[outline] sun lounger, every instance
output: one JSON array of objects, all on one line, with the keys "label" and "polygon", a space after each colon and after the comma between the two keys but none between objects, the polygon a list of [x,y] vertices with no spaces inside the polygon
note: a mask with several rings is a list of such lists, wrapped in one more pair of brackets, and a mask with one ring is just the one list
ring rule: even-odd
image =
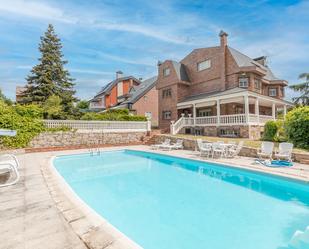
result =
[{"label": "sun lounger", "polygon": [[172,150],[183,149],[183,140],[179,139],[177,139],[176,143],[172,144],[162,145],[159,147],[162,149]]},{"label": "sun lounger", "polygon": [[257,154],[259,158],[260,159],[267,158],[271,160],[272,158],[273,151],[274,145],[274,143],[273,142],[269,142],[263,141],[261,145],[261,147],[258,151]]},{"label": "sun lounger", "polygon": [[16,157],[16,156],[10,154],[6,154],[4,155],[0,155],[0,174],[9,172],[11,175],[13,171],[14,173],[15,178],[14,180],[7,183],[1,184],[0,183],[0,187],[4,187],[12,185],[18,182],[20,177],[18,170],[19,164],[18,160]]},{"label": "sun lounger", "polygon": [[165,146],[172,145],[170,144],[171,140],[169,139],[165,139],[165,141],[163,143],[159,144],[155,144],[151,146],[151,149],[159,149]]},{"label": "sun lounger", "polygon": [[292,162],[292,155],[293,145],[292,143],[288,143],[284,142],[285,143],[280,143],[279,146],[279,151],[275,153],[275,157],[278,159],[283,159],[290,162],[291,160]]}]

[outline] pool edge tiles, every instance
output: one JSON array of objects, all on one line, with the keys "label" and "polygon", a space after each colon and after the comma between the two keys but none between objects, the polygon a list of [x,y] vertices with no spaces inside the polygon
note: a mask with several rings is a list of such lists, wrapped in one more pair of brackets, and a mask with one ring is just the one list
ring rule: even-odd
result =
[{"label": "pool edge tiles", "polygon": [[[115,248],[132,249],[143,249],[142,247],[114,226],[103,216],[99,214],[90,206],[74,191],[70,185],[57,169],[54,163],[55,159],[63,157],[66,158],[78,156],[89,156],[90,152],[83,152],[81,153],[58,155],[54,155],[49,158],[49,167],[45,169],[45,178],[49,184],[50,193],[54,200],[58,209],[71,226],[72,229],[89,248],[105,248],[108,244],[117,247]],[[115,150],[103,151],[106,152],[120,152],[125,150]],[[80,214],[81,219],[76,219],[76,215]],[[55,181],[56,185],[59,188],[55,188]]]}]

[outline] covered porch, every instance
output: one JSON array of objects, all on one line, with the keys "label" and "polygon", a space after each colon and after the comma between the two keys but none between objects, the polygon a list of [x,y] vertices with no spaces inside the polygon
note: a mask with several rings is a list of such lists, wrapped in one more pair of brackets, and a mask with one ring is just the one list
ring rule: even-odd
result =
[{"label": "covered porch", "polygon": [[228,130],[232,131],[241,126],[263,126],[269,120],[276,120],[279,112],[285,117],[287,110],[292,104],[286,101],[266,96],[240,89],[240,92],[228,93],[226,91],[219,94],[209,95],[204,98],[199,98],[187,101],[181,102],[177,104],[178,116],[178,120],[171,123],[171,133],[176,134],[186,127],[194,127],[198,128],[209,127],[224,127]]}]

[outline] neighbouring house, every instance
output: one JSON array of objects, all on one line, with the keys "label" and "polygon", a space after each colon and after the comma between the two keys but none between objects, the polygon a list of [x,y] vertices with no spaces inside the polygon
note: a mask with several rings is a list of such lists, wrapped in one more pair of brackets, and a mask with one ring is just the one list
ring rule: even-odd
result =
[{"label": "neighbouring house", "polygon": [[24,94],[27,89],[26,87],[22,86],[16,86],[16,94],[15,92],[16,96],[16,103],[22,103],[23,101]]},{"label": "neighbouring house", "polygon": [[141,82],[141,81],[132,76],[127,76],[125,77],[121,71],[117,71],[116,74],[116,79],[112,81],[102,88],[90,101],[89,108],[92,110],[102,111],[110,108],[116,106],[125,100],[127,95],[132,87],[134,86],[138,86]]},{"label": "neighbouring house", "polygon": [[[158,126],[158,91],[156,88],[157,78],[156,76],[142,81],[141,79],[137,80],[134,76],[122,77],[124,76],[119,77],[119,71],[116,74],[116,79],[105,86],[90,102],[90,109],[93,110],[104,111],[108,109],[118,109],[122,108],[129,109],[132,114],[150,117],[153,128]],[[118,98],[107,97],[112,94]],[[110,99],[109,102],[105,102],[108,98]],[[118,94],[120,90],[121,94]]]},{"label": "neighbouring house", "polygon": [[158,73],[157,88],[159,92],[159,128],[169,131],[173,134],[180,133],[185,133],[215,136],[226,136],[245,137],[253,139],[259,139],[266,121],[276,119],[276,114],[279,109],[285,114],[288,107],[294,104],[284,100],[287,81],[276,78],[267,64],[265,56],[253,59],[230,47],[227,40],[228,34],[222,31],[219,35],[220,39],[220,46],[195,49],[179,62],[167,60],[162,63],[158,61]]}]

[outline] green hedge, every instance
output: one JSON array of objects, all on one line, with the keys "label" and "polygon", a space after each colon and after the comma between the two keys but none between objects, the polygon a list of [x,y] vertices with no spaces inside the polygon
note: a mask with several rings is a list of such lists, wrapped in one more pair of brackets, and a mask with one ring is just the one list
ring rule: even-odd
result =
[{"label": "green hedge", "polygon": [[33,137],[45,130],[45,128],[41,120],[37,118],[41,115],[39,110],[40,109],[32,105],[27,108],[27,106],[10,106],[6,105],[3,101],[0,101],[0,128],[16,130],[18,134],[14,137],[0,137],[0,146],[7,148],[19,148],[27,146]]},{"label": "green hedge", "polygon": [[91,112],[85,113],[81,118],[81,120],[92,120],[111,121],[145,121],[147,120],[146,117],[142,116],[132,115],[131,116],[128,109],[117,109],[113,110],[109,110],[105,112],[101,113],[97,113]]},{"label": "green hedge", "polygon": [[293,109],[286,115],[285,128],[286,134],[288,138],[295,146],[300,148],[309,149],[309,106],[302,106]]}]

